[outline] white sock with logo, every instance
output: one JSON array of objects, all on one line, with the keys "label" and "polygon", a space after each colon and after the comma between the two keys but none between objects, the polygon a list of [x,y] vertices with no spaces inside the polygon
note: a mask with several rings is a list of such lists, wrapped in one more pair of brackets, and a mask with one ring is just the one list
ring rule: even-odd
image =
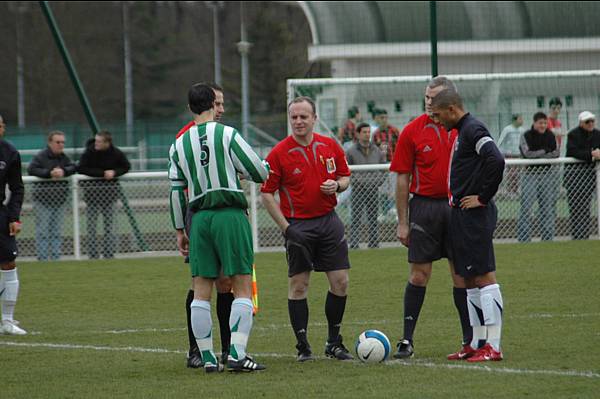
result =
[{"label": "white sock with logo", "polygon": [[480,292],[479,288],[475,288],[471,289],[467,289],[467,302],[470,324],[473,330],[473,338],[470,344],[472,348],[477,349],[485,345],[487,337],[487,328],[483,320],[483,313],[481,307],[480,296]]},{"label": "white sock with logo", "polygon": [[480,289],[480,297],[481,307],[484,318],[484,323],[487,327],[487,341],[496,351],[500,351],[500,344],[502,324],[503,308],[503,301],[499,285],[497,284],[493,284]]},{"label": "white sock with logo", "polygon": [[237,360],[245,359],[246,355],[246,349],[249,336],[252,327],[253,319],[252,310],[253,312],[253,305],[251,300],[247,298],[238,298],[233,301],[231,309],[230,320],[231,338],[230,355]]},{"label": "white sock with logo", "polygon": [[3,289],[1,297],[2,297],[2,320],[13,321],[13,317],[19,290],[19,282],[16,268],[11,270],[1,270],[3,284],[0,286],[0,290]]},{"label": "white sock with logo", "polygon": [[211,306],[209,301],[200,300],[194,299],[190,305],[191,311],[191,320],[192,328],[203,362],[208,363],[217,364],[216,356],[213,350],[212,327]]}]

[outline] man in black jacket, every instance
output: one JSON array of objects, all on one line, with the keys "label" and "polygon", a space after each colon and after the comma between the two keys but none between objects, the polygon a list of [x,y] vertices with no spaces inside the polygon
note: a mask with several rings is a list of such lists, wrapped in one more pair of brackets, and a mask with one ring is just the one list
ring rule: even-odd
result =
[{"label": "man in black jacket", "polygon": [[[18,277],[15,260],[18,254],[16,240],[16,235],[21,231],[20,214],[24,196],[24,187],[21,172],[21,160],[18,151],[9,143],[3,139],[5,132],[5,123],[0,115],[0,272],[0,295],[2,323],[0,329],[0,333],[15,335],[26,335],[26,331],[18,326],[18,322],[13,319],[14,311],[18,295],[20,283]],[[6,191],[7,185],[10,192],[9,198],[6,202]]]},{"label": "man in black jacket", "polygon": [[[530,220],[534,203],[537,197],[539,208],[537,224],[543,241],[553,240],[555,231],[556,207],[557,196],[559,188],[557,168],[553,165],[529,165],[521,173],[521,204],[518,223],[518,242],[529,242],[531,225]],[[538,112],[534,115],[532,128],[521,136],[519,148],[523,157],[527,159],[543,159],[558,158],[560,150],[553,132],[548,127],[548,117],[542,112]]]},{"label": "man in black jacket", "polygon": [[113,229],[113,220],[115,203],[119,198],[120,187],[116,178],[128,172],[130,168],[130,164],[123,152],[112,144],[112,135],[107,131],[99,131],[94,139],[90,139],[86,144],[86,149],[79,162],[78,172],[87,176],[99,178],[94,180],[83,181],[81,185],[84,189],[83,197],[87,207],[87,241],[88,255],[90,259],[97,259],[99,255],[97,249],[96,226],[99,211],[103,214],[104,226],[103,257],[108,259],[114,257],[115,245],[115,239]]},{"label": "man in black jacket", "polygon": [[568,133],[566,156],[577,158],[587,163],[570,164],[566,165],[564,175],[564,185],[566,189],[570,216],[570,227],[572,238],[576,240],[587,239],[590,233],[591,221],[591,215],[590,211],[591,201],[596,184],[595,171],[595,161],[600,160],[600,131],[595,128],[595,115],[588,111],[578,114],[579,126]]},{"label": "man in black jacket", "polygon": [[65,142],[65,134],[60,131],[53,131],[48,134],[47,147],[39,152],[33,159],[28,168],[29,175],[51,180],[52,181],[36,182],[33,186],[33,198],[36,217],[36,235],[37,257],[39,261],[56,260],[60,258],[62,239],[62,230],[65,208],[69,192],[69,183],[62,178],[72,175],[76,172],[76,166],[64,152]]}]

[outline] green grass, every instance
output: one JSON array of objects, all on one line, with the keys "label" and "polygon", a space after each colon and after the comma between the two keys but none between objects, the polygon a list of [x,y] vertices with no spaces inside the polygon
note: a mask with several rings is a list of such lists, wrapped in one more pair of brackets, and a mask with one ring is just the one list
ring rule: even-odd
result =
[{"label": "green grass", "polygon": [[[249,349],[269,370],[255,375],[208,375],[184,367],[186,345],[184,301],[190,277],[180,258],[155,258],[128,260],[42,263],[19,263],[21,290],[16,316],[32,334],[22,337],[0,336],[0,398],[148,398],[215,397],[248,398],[342,398],[384,397],[429,398],[490,397],[597,398],[600,384],[600,302],[598,294],[600,247],[596,241],[496,246],[499,279],[505,302],[503,342],[505,361],[482,365],[447,362],[444,355],[458,349],[460,328],[452,302],[452,291],[446,263],[437,261],[416,332],[416,357],[409,361],[391,361],[381,364],[342,363],[319,357],[315,363],[296,364],[294,342],[287,312],[287,279],[284,253],[260,254],[256,256],[261,308],[255,322]],[[368,328],[382,329],[394,343],[402,332],[402,299],[408,269],[405,249],[352,251],[350,293],[342,332],[350,348],[360,332]],[[321,355],[326,335],[324,308],[326,280],[323,274],[313,274],[310,289],[310,315],[309,338],[316,353]],[[65,347],[47,347],[52,343]]]}]

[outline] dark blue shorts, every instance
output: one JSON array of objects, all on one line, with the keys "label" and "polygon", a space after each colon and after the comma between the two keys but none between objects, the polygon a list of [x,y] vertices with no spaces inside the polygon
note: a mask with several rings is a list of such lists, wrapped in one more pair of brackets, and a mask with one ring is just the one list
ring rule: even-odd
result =
[{"label": "dark blue shorts", "polygon": [[328,214],[320,217],[308,219],[287,219],[290,223],[303,238],[302,243],[297,243],[286,239],[286,254],[288,265],[288,277],[307,271],[313,271],[325,272],[350,268],[348,253],[348,246],[345,236],[344,225],[336,213],[333,211]]},{"label": "dark blue shorts", "polygon": [[408,252],[408,259],[409,263],[429,263],[444,258],[452,259],[451,247],[449,229],[451,209],[446,198],[439,199],[413,195],[409,203],[409,224],[410,228]]},{"label": "dark blue shorts", "polygon": [[0,211],[0,263],[6,263],[11,262],[15,260],[18,254],[16,240],[15,236],[9,236],[9,228],[8,215],[6,209],[2,208]]},{"label": "dark blue shorts", "polygon": [[464,210],[459,208],[452,208],[450,222],[451,243],[453,256],[453,260],[456,273],[466,278],[483,275],[496,270],[495,259],[493,245],[493,234],[496,227],[497,219],[497,210],[493,200],[486,205],[488,206]]}]

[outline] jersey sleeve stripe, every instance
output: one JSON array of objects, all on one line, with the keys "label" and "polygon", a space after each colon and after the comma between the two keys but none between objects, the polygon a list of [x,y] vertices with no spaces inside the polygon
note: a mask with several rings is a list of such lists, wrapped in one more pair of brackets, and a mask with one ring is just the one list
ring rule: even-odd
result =
[{"label": "jersey sleeve stripe", "polygon": [[170,195],[170,202],[171,218],[172,224],[175,229],[182,229],[185,227],[184,220],[184,216],[186,204],[185,194],[182,188],[172,188]]},{"label": "jersey sleeve stripe", "polygon": [[256,153],[239,134],[234,134],[232,141],[232,150],[248,172],[253,181],[259,183],[266,180],[269,172],[267,167]]},{"label": "jersey sleeve stripe", "polygon": [[475,146],[476,153],[479,155],[482,147],[487,143],[489,142],[493,142],[493,139],[490,137],[485,136],[487,137],[482,137],[482,138],[478,140]]}]

